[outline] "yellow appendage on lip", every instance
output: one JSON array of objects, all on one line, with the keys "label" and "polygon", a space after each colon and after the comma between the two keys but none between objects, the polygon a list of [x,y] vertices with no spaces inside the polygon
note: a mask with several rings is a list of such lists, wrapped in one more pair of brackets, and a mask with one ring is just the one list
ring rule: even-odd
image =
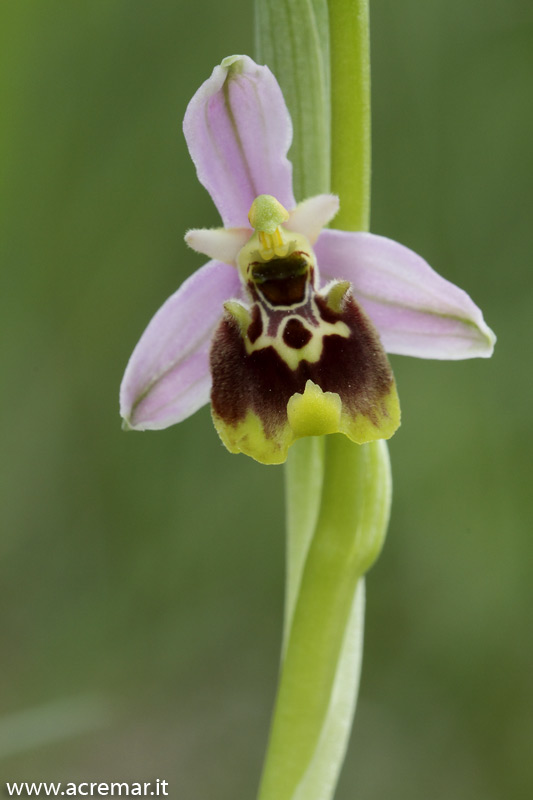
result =
[{"label": "yellow appendage on lip", "polygon": [[380,438],[387,439],[393,435],[400,423],[400,408],[395,383],[392,383],[389,393],[383,397],[376,407],[374,421],[362,413],[352,416],[343,406],[339,393],[324,391],[312,381],[308,380],[303,394],[297,393],[290,398],[287,405],[288,423],[295,439],[307,436],[324,435],[341,432],[356,444],[363,444]]},{"label": "yellow appendage on lip", "polygon": [[293,432],[295,438],[323,435],[338,432],[341,418],[342,405],[340,397],[337,393],[325,392],[317,385],[308,379],[303,394],[297,393],[290,398],[287,405],[288,423]]}]

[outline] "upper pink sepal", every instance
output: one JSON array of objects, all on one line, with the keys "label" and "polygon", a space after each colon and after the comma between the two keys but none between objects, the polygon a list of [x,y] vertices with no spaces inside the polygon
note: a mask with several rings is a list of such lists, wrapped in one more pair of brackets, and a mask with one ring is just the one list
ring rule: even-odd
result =
[{"label": "upper pink sepal", "polygon": [[418,357],[450,360],[491,356],[496,338],[484,321],[481,311],[465,292],[436,273],[424,259],[408,248],[388,238],[368,233],[324,230],[320,235],[315,247],[323,279],[337,278],[350,281],[355,295],[375,325],[387,352]]},{"label": "upper pink sepal", "polygon": [[234,267],[215,261],[211,261],[187,279],[177,291],[168,298],[149,323],[129,360],[120,389],[120,410],[126,427],[138,430],[165,428],[186,418],[208,402],[211,385],[209,366],[209,352],[212,333],[223,313],[223,303],[232,297],[240,296],[240,283],[237,271]]},{"label": "upper pink sepal", "polygon": [[184,119],[183,128],[191,156],[195,164],[199,180],[209,192],[222,217],[225,227],[248,227],[248,212],[254,199],[261,194],[272,194],[289,210],[294,208],[295,202],[292,187],[292,167],[286,156],[292,140],[292,123],[280,87],[268,67],[257,65],[249,56],[240,55],[227,58],[213,70],[211,77],[205,81],[189,103]]}]

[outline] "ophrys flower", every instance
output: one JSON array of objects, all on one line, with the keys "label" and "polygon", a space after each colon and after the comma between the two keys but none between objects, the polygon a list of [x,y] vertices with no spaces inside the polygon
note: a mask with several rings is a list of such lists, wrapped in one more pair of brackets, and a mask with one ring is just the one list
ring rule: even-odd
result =
[{"label": "ophrys flower", "polygon": [[300,436],[340,432],[359,443],[392,436],[399,423],[399,409],[393,376],[384,351],[422,357],[452,359],[491,355],[495,338],[469,295],[436,274],[420,256],[396,242],[377,235],[324,229],[338,211],[337,197],[323,194],[296,204],[292,190],[292,171],[287,155],[292,135],[291,122],[281,91],[270,70],[241,55],[223,60],[191,100],[184,119],[184,134],[201,183],[207,188],[222,217],[225,228],[192,230],[185,237],[190,246],[213,259],[188,279],[154,316],[130,358],[121,389],[121,413],[129,429],[161,429],[182,420],[212,399],[213,419],[223,441],[232,452],[244,452],[265,463],[284,462],[289,445]]}]

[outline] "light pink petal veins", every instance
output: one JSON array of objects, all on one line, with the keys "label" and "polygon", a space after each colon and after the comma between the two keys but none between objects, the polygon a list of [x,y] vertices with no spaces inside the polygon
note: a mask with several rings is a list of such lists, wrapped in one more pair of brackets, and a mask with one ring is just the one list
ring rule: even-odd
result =
[{"label": "light pink petal veins", "polygon": [[237,271],[234,267],[212,260],[188,278],[176,292],[168,298],[149,323],[129,360],[121,387],[120,396],[121,414],[131,428],[140,430],[165,428],[186,418],[208,402],[211,384],[209,368],[209,352],[212,333],[223,312],[223,303],[230,298],[239,296],[241,289]]},{"label": "light pink petal veins", "polygon": [[224,60],[220,66],[215,67],[211,76],[200,88],[189,103],[184,119],[183,128],[191,156],[195,164],[199,180],[207,189],[220,213],[225,227],[245,227],[249,225],[247,217],[252,201],[260,194],[272,194],[289,210],[296,206],[292,190],[292,166],[286,157],[292,138],[292,124],[280,87],[268,67],[258,65],[247,56],[234,56]]},{"label": "light pink petal veins", "polygon": [[371,234],[324,230],[320,235],[315,248],[323,280],[334,278],[347,280],[352,283],[354,294],[374,323],[388,352],[418,357],[438,359],[461,359],[473,357],[488,357],[492,354],[495,336],[485,323],[481,311],[465,292],[436,273],[424,259],[408,248],[387,238]]}]

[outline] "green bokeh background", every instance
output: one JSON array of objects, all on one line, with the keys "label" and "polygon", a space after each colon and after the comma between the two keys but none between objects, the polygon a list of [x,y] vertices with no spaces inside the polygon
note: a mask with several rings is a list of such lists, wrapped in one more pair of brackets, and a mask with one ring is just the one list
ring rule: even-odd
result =
[{"label": "green bokeh background", "polygon": [[[1,312],[0,610],[0,785],[6,780],[168,780],[173,798],[254,798],[275,690],[281,629],[284,566],[282,472],[224,452],[205,410],[165,433],[125,434],[119,429],[117,387],[129,354],[154,310],[202,261],[182,243],[185,228],[217,224],[217,213],[195,176],[180,129],[186,102],[223,56],[252,50],[252,4],[143,0],[4,0],[0,9]],[[365,658],[359,710],[337,799],[492,800],[533,796],[533,697],[531,491],[531,329],[533,286],[531,278],[533,11],[527,0],[373,0],[372,14],[374,164],[372,229],[412,246],[449,279],[471,292],[500,338],[493,360],[449,363],[392,358],[404,410],[402,428],[391,443],[396,492],[386,550],[369,576]]]}]

